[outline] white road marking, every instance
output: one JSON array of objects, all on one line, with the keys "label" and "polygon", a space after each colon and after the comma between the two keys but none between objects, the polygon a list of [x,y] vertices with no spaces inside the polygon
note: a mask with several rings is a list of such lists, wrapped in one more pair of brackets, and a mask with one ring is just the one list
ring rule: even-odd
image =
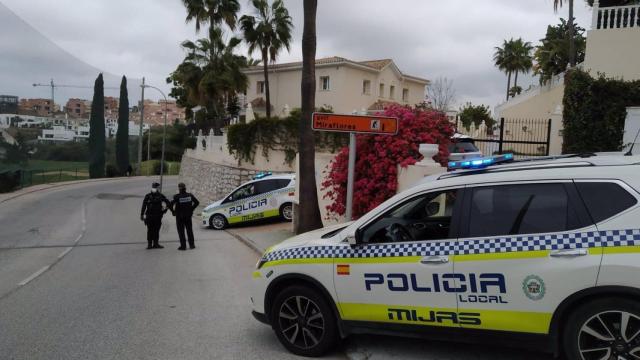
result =
[{"label": "white road marking", "polygon": [[50,268],[50,265],[47,265],[42,268],[18,284],[18,286],[23,286],[25,285],[46,271]]},{"label": "white road marking", "polygon": [[73,249],[73,247],[67,247],[58,257],[58,259],[61,259],[63,257]]}]

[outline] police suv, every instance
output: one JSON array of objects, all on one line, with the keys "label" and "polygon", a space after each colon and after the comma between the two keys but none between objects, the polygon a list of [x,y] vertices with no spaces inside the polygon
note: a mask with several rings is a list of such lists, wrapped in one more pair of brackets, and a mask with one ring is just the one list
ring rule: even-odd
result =
[{"label": "police suv", "polygon": [[426,178],[414,187],[393,197],[356,221],[296,236],[267,250],[258,263],[253,275],[252,307],[256,319],[271,325],[282,344],[293,353],[316,357],[333,347],[342,338],[352,333],[423,334],[432,337],[465,341],[498,341],[566,355],[567,359],[640,359],[640,157],[605,154],[572,155],[529,161],[516,161],[508,154],[503,156],[449,162],[452,169],[466,169]]},{"label": "police suv", "polygon": [[271,173],[260,173],[253,180],[243,184],[234,190],[226,197],[207,206],[203,211],[201,216],[203,225],[219,230],[226,228],[230,224],[235,224],[268,218],[279,217],[287,221],[291,221],[293,216],[292,204],[295,190],[295,174],[272,175]]}]

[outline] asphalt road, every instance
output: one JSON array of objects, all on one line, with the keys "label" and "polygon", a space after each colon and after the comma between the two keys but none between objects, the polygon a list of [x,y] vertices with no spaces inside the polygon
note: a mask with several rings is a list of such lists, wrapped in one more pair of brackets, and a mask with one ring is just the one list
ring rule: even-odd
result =
[{"label": "asphalt road", "polygon": [[[174,218],[166,215],[161,234],[162,250],[146,250],[145,228],[139,218],[141,201],[152,180],[145,178],[118,180],[69,186],[28,194],[0,204],[0,359],[296,359],[281,347],[270,328],[257,322],[251,317],[248,299],[250,276],[258,257],[254,251],[224,232],[194,228],[197,249],[179,253]],[[463,359],[516,359],[539,360],[550,359],[545,355],[493,346],[482,346],[376,336],[361,335],[350,337],[344,346],[326,359],[345,359],[345,354],[352,359]],[[166,194],[176,190],[176,178],[167,178]]]},{"label": "asphalt road", "polygon": [[[196,229],[196,250],[179,252],[173,216],[166,217],[161,232],[162,250],[146,250],[145,228],[139,218],[141,199],[150,186],[151,179],[132,179],[77,185],[29,194],[0,204],[0,359],[291,359],[295,357],[282,348],[270,329],[252,319],[248,302],[249,280],[257,258],[254,252],[225,232]],[[176,189],[175,179],[168,178],[167,191]],[[331,358],[344,358],[343,353],[336,353]]]}]

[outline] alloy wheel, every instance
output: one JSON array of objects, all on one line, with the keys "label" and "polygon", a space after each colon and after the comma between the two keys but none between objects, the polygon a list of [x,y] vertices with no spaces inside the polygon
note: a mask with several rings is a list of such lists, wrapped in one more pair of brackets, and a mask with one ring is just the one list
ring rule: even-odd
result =
[{"label": "alloy wheel", "polygon": [[291,344],[301,349],[309,349],[314,347],[319,344],[323,337],[325,332],[325,320],[317,304],[305,296],[293,296],[286,299],[282,304],[279,310],[278,317],[281,332],[285,339]]},{"label": "alloy wheel", "polygon": [[585,322],[581,328],[578,335],[578,342],[579,350],[582,360],[640,360],[640,317],[625,311],[604,311],[592,317]]},{"label": "alloy wheel", "polygon": [[292,220],[293,216],[293,210],[292,205],[285,205],[282,209],[282,216],[287,220]]},{"label": "alloy wheel", "polygon": [[225,220],[222,216],[218,215],[214,215],[211,220],[211,222],[212,226],[216,229],[223,229],[225,226]]}]

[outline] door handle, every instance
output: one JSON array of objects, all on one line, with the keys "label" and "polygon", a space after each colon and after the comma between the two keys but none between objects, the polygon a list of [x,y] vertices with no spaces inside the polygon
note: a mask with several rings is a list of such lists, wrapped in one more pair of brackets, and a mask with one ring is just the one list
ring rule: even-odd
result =
[{"label": "door handle", "polygon": [[586,249],[564,249],[560,250],[554,250],[550,252],[550,256],[553,257],[561,257],[570,258],[575,257],[584,256],[588,255],[588,250]]},{"label": "door handle", "polygon": [[444,264],[449,262],[449,257],[447,256],[424,256],[420,261],[421,264]]}]

